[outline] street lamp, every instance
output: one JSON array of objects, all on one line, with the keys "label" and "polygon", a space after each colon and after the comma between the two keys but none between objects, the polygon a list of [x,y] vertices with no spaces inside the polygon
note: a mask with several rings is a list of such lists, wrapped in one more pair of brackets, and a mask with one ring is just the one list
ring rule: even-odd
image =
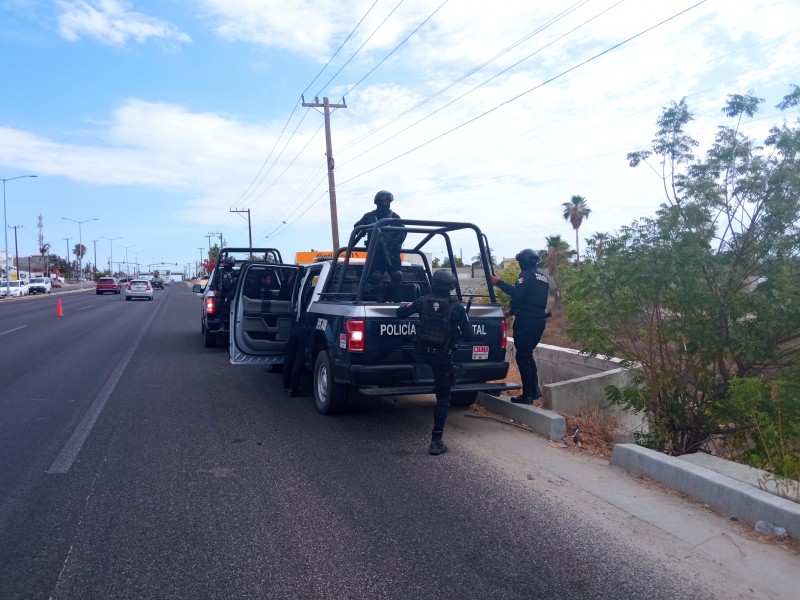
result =
[{"label": "street lamp", "polygon": [[79,224],[79,244],[78,248],[79,250],[78,254],[79,268],[79,288],[82,289],[83,278],[82,265],[83,248],[82,243],[82,233],[81,229],[83,223],[99,220],[97,218],[93,218],[81,221],[78,221],[70,218],[62,217],[62,219],[70,221]]},{"label": "street lamp", "polygon": [[3,183],[3,201],[4,223],[4,242],[5,240],[4,257],[5,263],[4,268],[6,279],[6,298],[10,298],[10,274],[8,264],[8,237],[7,232],[8,228],[7,224],[6,207],[6,196],[5,185],[7,181],[23,178],[36,178],[38,175],[24,175],[10,178],[0,178]]},{"label": "street lamp", "polygon": [[135,247],[137,245],[132,245],[130,246],[122,246],[126,251],[126,262],[125,260],[126,267],[125,271],[126,277],[130,276],[129,270],[128,253],[128,249],[131,248]]},{"label": "street lamp", "polygon": [[[101,236],[102,239],[106,239],[110,241],[110,251],[109,266],[110,270],[113,270],[113,241],[118,239],[122,239],[122,236],[117,237],[113,238],[109,238],[104,236]],[[109,274],[113,277],[113,272]]]}]

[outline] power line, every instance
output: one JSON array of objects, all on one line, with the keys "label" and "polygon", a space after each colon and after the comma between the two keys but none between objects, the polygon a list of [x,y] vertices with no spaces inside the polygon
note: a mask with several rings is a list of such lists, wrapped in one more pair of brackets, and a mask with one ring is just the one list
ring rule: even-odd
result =
[{"label": "power line", "polygon": [[[399,0],[399,1],[367,38],[356,50],[338,71],[331,77],[327,83],[323,85],[319,92],[316,95],[317,97],[323,94],[324,91],[330,84],[364,47],[380,29],[396,10],[402,5],[405,0]],[[384,60],[389,57],[388,56],[384,58]],[[449,0],[445,0],[446,3]]]},{"label": "power line", "polygon": [[409,150],[346,180],[342,181],[339,185],[343,185],[391,163],[456,131],[540,88],[616,49],[699,6],[708,0],[701,0],[695,4],[628,38],[556,75],[525,91],[478,115]]},{"label": "power line", "polygon": [[[351,158],[350,161],[354,160],[373,150],[433,116],[499,77],[552,45],[568,36],[604,14],[624,2],[626,0],[619,0],[617,3],[596,14],[579,25],[570,30],[523,58],[460,95],[454,98],[442,106],[384,140],[365,150],[359,154]],[[343,165],[349,164],[346,161]]]},{"label": "power line", "polygon": [[506,54],[523,43],[549,27],[591,0],[581,0],[552,18],[547,22],[527,34],[503,50],[472,69],[460,77],[416,104],[410,108],[402,112],[383,124],[363,134],[341,148],[344,151],[387,127],[401,118],[423,106],[445,92]]},{"label": "power line", "polygon": [[[251,192],[251,190],[269,161],[288,127],[291,120],[301,103],[302,96],[314,83],[338,54],[339,52],[356,31],[378,2],[377,0],[373,4],[362,17],[356,25],[322,68],[302,92],[286,122],[273,147],[253,179],[240,197],[240,201],[245,199]],[[294,132],[287,142],[289,143],[294,134]],[[277,162],[279,156],[274,159]],[[265,174],[261,181],[267,176]]]}]

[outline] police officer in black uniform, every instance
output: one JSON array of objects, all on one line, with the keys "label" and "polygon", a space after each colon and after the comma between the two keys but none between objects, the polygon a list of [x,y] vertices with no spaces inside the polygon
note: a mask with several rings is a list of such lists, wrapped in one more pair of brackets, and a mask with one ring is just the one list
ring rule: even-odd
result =
[{"label": "police officer in black uniform", "polygon": [[[434,422],[428,454],[439,455],[449,450],[442,440],[444,427],[450,403],[452,352],[458,339],[470,340],[472,331],[465,308],[450,293],[455,287],[455,278],[451,271],[439,270],[432,276],[432,294],[417,298],[412,302],[398,307],[395,314],[400,318],[405,318],[414,313],[420,313],[421,322],[417,327],[417,341],[416,348],[420,360],[430,365],[433,373],[436,402],[434,410]],[[434,306],[436,310],[448,305],[449,315],[449,332],[448,341],[441,344],[430,344],[420,340],[422,321]],[[426,310],[426,303],[430,305]]]},{"label": "police officer in black uniform", "polygon": [[[384,272],[389,272],[392,282],[396,284],[402,282],[400,251],[406,236],[406,232],[393,232],[381,235],[383,241],[377,255],[373,257],[372,269],[369,280],[371,285],[376,286],[382,284]],[[359,221],[355,223],[354,227],[372,224],[384,218],[400,218],[400,216],[391,210],[391,204],[394,198],[390,192],[382,190],[374,196],[375,210],[365,213]],[[365,245],[369,246],[369,232],[367,232],[367,241]],[[365,233],[360,233],[355,240],[360,239]]]},{"label": "police officer in black uniform", "polygon": [[538,381],[538,373],[533,352],[540,341],[545,328],[549,283],[548,277],[537,270],[538,254],[530,249],[524,249],[515,256],[520,266],[520,273],[514,287],[497,277],[492,275],[492,283],[508,294],[511,298],[510,310],[515,317],[513,332],[517,363],[522,381],[522,395],[512,398],[511,402],[529,405],[542,396]]}]

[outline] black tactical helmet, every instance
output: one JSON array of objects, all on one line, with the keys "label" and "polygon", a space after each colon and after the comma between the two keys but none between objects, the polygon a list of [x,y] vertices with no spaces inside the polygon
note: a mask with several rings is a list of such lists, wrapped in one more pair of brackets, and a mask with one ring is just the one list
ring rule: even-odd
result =
[{"label": "black tactical helmet", "polygon": [[432,281],[432,288],[439,289],[450,291],[455,288],[455,278],[450,270],[438,270],[433,274]]},{"label": "black tactical helmet", "polygon": [[393,196],[389,191],[381,190],[375,195],[374,202],[377,205],[387,201],[391,203],[394,199]]},{"label": "black tactical helmet", "polygon": [[232,270],[235,264],[235,259],[232,257],[228,256],[223,259],[221,264],[224,270]]},{"label": "black tactical helmet", "polygon": [[520,265],[535,265],[539,260],[539,256],[534,250],[530,249],[524,249],[517,254],[515,258],[518,261]]}]

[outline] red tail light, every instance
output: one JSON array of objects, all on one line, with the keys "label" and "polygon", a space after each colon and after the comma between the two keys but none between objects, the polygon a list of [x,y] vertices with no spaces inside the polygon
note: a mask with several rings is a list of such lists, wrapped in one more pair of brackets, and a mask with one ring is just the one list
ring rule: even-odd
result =
[{"label": "red tail light", "polygon": [[127,288],[128,291],[132,291],[130,290],[132,289],[130,283],[128,283]]},{"label": "red tail light", "polygon": [[210,296],[205,299],[205,310],[206,314],[211,314],[215,313],[216,304],[215,297]]},{"label": "red tail light", "polygon": [[501,323],[501,349],[504,350],[507,348],[507,322],[504,318]]},{"label": "red tail light", "polygon": [[365,320],[346,320],[347,340],[347,350],[351,352],[363,352],[365,349]]}]

